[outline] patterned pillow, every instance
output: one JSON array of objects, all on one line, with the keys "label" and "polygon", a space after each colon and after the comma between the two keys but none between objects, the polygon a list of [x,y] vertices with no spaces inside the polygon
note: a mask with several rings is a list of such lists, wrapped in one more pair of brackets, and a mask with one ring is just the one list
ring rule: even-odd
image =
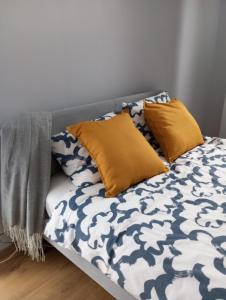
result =
[{"label": "patterned pillow", "polygon": [[[157,148],[158,146],[154,137],[150,131],[145,123],[144,117],[144,99],[141,99],[141,100],[134,102],[127,103],[125,102],[122,103],[122,108],[124,109],[128,109],[131,117],[132,117],[134,122],[136,126],[141,132],[147,140],[151,143],[154,148]],[[146,101],[153,103],[166,103],[170,101],[170,97],[167,91],[164,91],[157,94],[147,98],[145,100]]]},{"label": "patterned pillow", "polygon": [[[80,186],[90,184],[95,184],[101,180],[100,175],[97,168],[95,163],[92,159],[87,150],[82,146],[77,138],[76,138],[66,130],[52,136],[52,152],[55,158],[60,165],[66,175],[69,176],[75,186]],[[110,112],[95,120],[106,120],[111,118],[117,114]]]},{"label": "patterned pillow", "polygon": [[166,103],[171,101],[169,100],[171,100],[169,95],[167,91],[162,91],[164,92],[161,92],[153,96],[146,98],[145,100],[152,103]]}]

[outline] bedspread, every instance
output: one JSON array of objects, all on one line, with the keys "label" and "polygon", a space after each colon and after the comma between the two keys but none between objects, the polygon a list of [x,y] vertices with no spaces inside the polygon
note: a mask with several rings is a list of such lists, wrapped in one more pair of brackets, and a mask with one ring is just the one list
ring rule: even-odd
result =
[{"label": "bedspread", "polygon": [[65,194],[64,198],[59,200],[45,228],[45,235],[62,246],[73,250],[97,267],[113,281],[138,299],[187,299],[191,300],[202,299],[226,299],[226,140],[215,138],[206,138],[206,143],[185,154],[168,166],[171,171],[145,181],[129,189],[115,198],[104,198],[104,188],[102,182],[89,186],[85,185]]}]

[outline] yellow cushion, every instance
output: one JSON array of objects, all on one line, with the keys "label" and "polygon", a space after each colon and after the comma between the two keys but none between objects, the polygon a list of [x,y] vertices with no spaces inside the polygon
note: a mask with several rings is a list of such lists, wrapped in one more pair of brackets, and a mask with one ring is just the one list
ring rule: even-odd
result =
[{"label": "yellow cushion", "polygon": [[80,142],[88,151],[91,156],[96,162],[99,171],[106,190],[105,197],[113,197],[125,190],[129,187],[143,180],[164,172],[168,170],[163,163],[154,150],[142,135],[135,127],[132,120],[127,112],[123,112],[109,120],[95,121],[87,121],[67,127],[67,129],[70,133],[79,138]]},{"label": "yellow cushion", "polygon": [[153,133],[161,148],[168,162],[172,162],[184,153],[190,150],[199,145],[204,143],[204,141],[199,127],[197,123],[193,117],[189,112],[185,106],[180,101],[176,99],[172,99],[169,103],[152,103],[144,102],[144,115],[146,123],[150,129]]}]

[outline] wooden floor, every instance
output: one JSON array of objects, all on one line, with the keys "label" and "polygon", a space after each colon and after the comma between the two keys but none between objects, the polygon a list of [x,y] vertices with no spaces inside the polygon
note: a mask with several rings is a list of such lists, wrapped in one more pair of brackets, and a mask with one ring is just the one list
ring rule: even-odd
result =
[{"label": "wooden floor", "polygon": [[[47,248],[46,255],[46,263],[36,263],[22,254],[17,254],[9,261],[3,264],[0,264],[0,299],[3,300],[80,300],[110,300],[115,299],[104,290],[62,255],[58,251],[53,248]],[[10,248],[0,253],[0,261],[13,252],[14,248]]]}]

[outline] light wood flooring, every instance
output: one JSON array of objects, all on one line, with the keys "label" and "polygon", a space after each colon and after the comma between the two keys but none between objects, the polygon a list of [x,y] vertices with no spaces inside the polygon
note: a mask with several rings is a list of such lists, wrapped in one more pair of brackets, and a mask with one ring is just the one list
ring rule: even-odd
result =
[{"label": "light wood flooring", "polygon": [[[3,300],[80,300],[110,300],[115,299],[68,260],[54,248],[46,248],[46,263],[38,263],[34,262],[28,257],[18,253],[9,261],[3,264],[0,264],[0,299]],[[0,252],[0,261],[2,260],[15,250],[12,247]]]}]

